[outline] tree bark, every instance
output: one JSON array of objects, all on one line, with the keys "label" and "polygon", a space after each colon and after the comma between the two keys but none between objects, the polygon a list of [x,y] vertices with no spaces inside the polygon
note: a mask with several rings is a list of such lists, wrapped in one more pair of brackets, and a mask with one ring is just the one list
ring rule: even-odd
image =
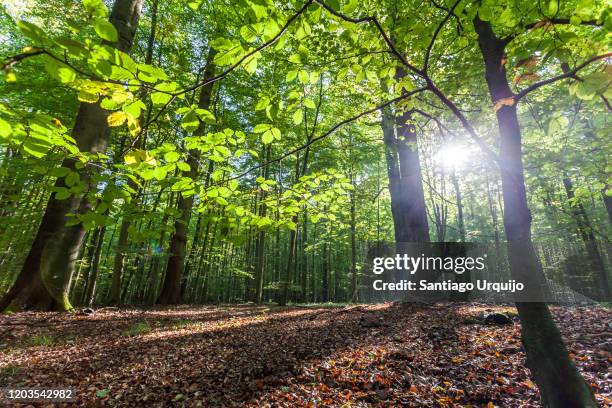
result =
[{"label": "tree bark", "polygon": [[[521,322],[522,341],[526,351],[527,363],[539,388],[543,405],[547,407],[563,408],[596,407],[595,399],[589,387],[575,367],[567,352],[560,333],[553,320],[546,303],[542,301],[517,301],[516,304]],[[500,162],[504,208],[503,218],[508,244],[510,267],[513,278],[523,282],[528,286],[535,287],[544,281],[542,267],[531,240],[531,215],[528,205],[524,179],[521,147],[521,133],[515,104],[502,106],[496,112],[501,141],[500,146]],[[490,23],[482,21],[476,16],[474,24],[485,65],[485,75],[492,102],[514,97],[507,80],[504,63],[506,41],[497,37],[493,31]]]},{"label": "tree bark", "polygon": [[[394,117],[391,109],[384,109],[381,125],[385,144],[385,152],[387,163],[392,212],[396,243],[407,242],[429,242],[430,238],[422,180],[422,174],[418,150],[416,128],[411,122],[411,112],[405,112]],[[401,79],[405,74],[403,70],[398,69],[397,78]]]},{"label": "tree bark", "polygon": [[[15,308],[31,308],[47,310],[52,309],[63,311],[73,309],[68,299],[67,286],[74,269],[74,265],[86,231],[82,224],[67,226],[68,216],[85,213],[90,210],[90,204],[84,195],[72,196],[68,199],[58,201],[53,194],[49,199],[46,209],[36,235],[17,280],[0,302],[0,310],[4,310],[12,303]],[[99,103],[92,104],[80,103],[72,134],[81,152],[95,153],[105,151],[110,133],[106,120],[108,112],[100,107]],[[118,41],[114,44],[109,44],[124,52],[130,49],[135,35],[142,6],[144,0],[116,0],[111,12],[110,21],[118,31]],[[87,170],[76,170],[74,159],[66,159],[61,165],[79,173],[81,182],[89,184],[90,176]],[[65,187],[64,179],[60,178],[55,182],[55,187]]]}]

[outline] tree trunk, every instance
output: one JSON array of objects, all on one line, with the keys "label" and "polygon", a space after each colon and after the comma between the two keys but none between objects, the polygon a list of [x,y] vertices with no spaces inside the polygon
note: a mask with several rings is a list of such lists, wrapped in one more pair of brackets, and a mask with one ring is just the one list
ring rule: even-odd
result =
[{"label": "tree trunk", "polygon": [[[578,232],[584,243],[590,265],[590,272],[595,273],[595,277],[600,297],[600,300],[608,300],[610,296],[609,284],[606,269],[593,232],[593,227],[584,207],[581,203],[570,203],[574,220],[576,221]],[[571,200],[575,197],[573,185],[569,177],[563,177],[563,183],[568,199]]]},{"label": "tree trunk", "polygon": [[[411,122],[411,115],[408,111],[394,117],[390,109],[385,109],[383,113],[382,125],[389,178],[389,186],[396,243],[407,242],[430,242],[428,224],[417,141],[416,128]],[[406,74],[400,68],[396,76],[399,80]]]},{"label": "tree trunk", "polygon": [[[164,281],[161,293],[157,301],[160,304],[177,304],[180,300],[180,290],[186,252],[187,236],[192,209],[194,201],[194,196],[192,195],[186,197],[182,194],[178,198],[177,208],[180,212],[180,217],[175,221],[174,228],[175,230],[170,240],[169,253]],[[190,167],[187,177],[196,182],[198,174],[199,151],[189,151],[189,156],[187,162]],[[214,82],[203,87],[201,91],[198,106],[200,108],[206,109],[210,106],[212,93]],[[204,79],[211,79],[215,74],[215,67],[214,63],[215,51],[211,48],[208,55],[206,66],[204,73]],[[194,134],[197,135],[203,135],[205,130],[205,125],[202,121]]]},{"label": "tree trunk", "polygon": [[[351,247],[351,293],[350,298],[351,302],[356,302],[358,293],[357,278],[357,271],[356,226],[356,205],[355,192],[353,189],[350,193],[350,216],[351,214],[350,223]],[[354,177],[351,171],[350,178],[352,183],[355,187],[354,181]]]},{"label": "tree trunk", "polygon": [[457,220],[458,226],[459,238],[461,242],[465,242],[466,236],[465,226],[463,212],[463,201],[458,179],[456,175],[455,169],[452,169],[451,177],[456,196],[457,214]]},{"label": "tree trunk", "polygon": [[[12,302],[15,307],[43,309],[68,310],[73,309],[68,299],[67,285],[74,270],[74,265],[86,231],[82,224],[66,226],[68,215],[87,213],[90,209],[90,204],[84,196],[74,196],[64,200],[57,200],[53,194],[49,199],[39,228],[23,266],[21,272],[13,286],[0,302],[0,310],[5,310]],[[104,151],[108,142],[109,130],[106,119],[109,112],[100,107],[99,103],[94,104],[80,103],[72,134],[81,152],[95,153]],[[119,34],[117,43],[111,45],[126,53],[131,47],[138,23],[143,0],[116,0],[110,16],[110,21],[116,28]],[[75,167],[75,159],[66,159],[61,165],[79,173],[81,182],[88,184],[90,177],[87,170],[78,171]],[[60,178],[55,182],[55,187],[65,187],[64,178]]]},{"label": "tree trunk", "polygon": [[93,255],[91,259],[91,264],[84,292],[82,304],[88,306],[90,306],[94,303],[96,284],[99,268],[99,266],[102,249],[106,227],[99,227],[96,232],[94,243]]},{"label": "tree trunk", "polygon": [[[539,388],[543,405],[547,407],[563,408],[596,407],[597,405],[590,389],[575,367],[567,352],[560,333],[553,320],[547,305],[542,301],[516,301],[521,323],[522,341],[526,351],[527,363]],[[502,105],[496,112],[500,135],[500,162],[504,208],[503,218],[508,244],[510,266],[513,278],[525,283],[526,288],[536,286],[543,281],[543,271],[538,257],[531,240],[531,214],[528,206],[524,178],[521,147],[521,134],[516,111],[516,105]],[[504,64],[506,42],[496,37],[490,24],[475,17],[474,24],[485,65],[486,80],[493,103],[505,98],[512,98],[513,94],[508,83]]]}]

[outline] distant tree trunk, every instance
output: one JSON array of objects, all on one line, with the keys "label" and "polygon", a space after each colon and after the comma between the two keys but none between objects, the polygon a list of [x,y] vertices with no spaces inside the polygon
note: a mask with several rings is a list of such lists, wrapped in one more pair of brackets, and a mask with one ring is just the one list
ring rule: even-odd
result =
[{"label": "distant tree trunk", "polygon": [[[200,241],[201,231],[202,213],[198,217],[195,228],[195,233],[188,256],[186,261],[185,270],[182,278],[180,294],[181,300],[186,301],[185,296],[189,277],[191,273]],[[207,170],[205,182],[205,186],[208,186],[212,173],[214,169],[214,163],[211,159]]]},{"label": "distant tree trunk", "polygon": [[455,192],[456,197],[457,213],[457,220],[458,226],[459,238],[461,242],[465,242],[466,238],[466,233],[464,220],[463,213],[463,201],[461,192],[457,176],[454,168],[451,174],[451,178]]},{"label": "distant tree trunk", "polygon": [[302,269],[301,284],[301,298],[302,302],[307,302],[308,292],[308,287],[309,261],[309,257],[306,249],[308,241],[308,212],[305,208],[303,215],[302,226],[302,234],[301,238],[302,246],[301,251],[303,259]]},{"label": "distant tree trunk", "polygon": [[[264,267],[266,231],[260,230],[257,234],[255,248],[255,256],[256,260],[255,269],[255,303],[262,303],[264,276]],[[260,202],[258,211],[259,217],[266,217],[267,207],[264,202],[266,197],[266,191],[262,190],[260,194]],[[264,161],[267,162],[270,160],[271,150],[271,146],[267,146],[265,150]],[[262,170],[262,177],[267,180],[269,176],[269,166],[265,166]]]},{"label": "distant tree trunk", "polygon": [[605,185],[601,192],[604,205],[606,209],[608,216],[609,223],[612,224],[612,189],[609,184],[605,184]]},{"label": "distant tree trunk", "polygon": [[[597,406],[591,390],[578,371],[569,356],[560,333],[553,320],[547,305],[544,301],[520,302],[516,303],[521,322],[522,340],[527,356],[527,365],[530,369],[540,390],[543,405],[547,407],[580,408]],[[501,140],[500,149],[500,162],[504,208],[504,222],[508,245],[510,266],[513,277],[529,286],[536,285],[543,280],[543,270],[531,239],[531,217],[526,194],[521,147],[521,133],[515,104],[506,104],[496,111]],[[512,98],[513,94],[508,83],[504,64],[506,41],[497,37],[493,31],[490,23],[482,21],[476,16],[474,24],[485,65],[485,74],[491,98],[494,103],[505,98]]]},{"label": "distant tree trunk", "polygon": [[[329,253],[328,244],[330,240],[328,235],[324,240],[323,244],[322,263],[322,302],[330,302],[330,276]],[[329,227],[327,227],[328,234],[329,234]]]},{"label": "distant tree trunk", "polygon": [[95,247],[92,260],[91,261],[91,265],[83,300],[83,304],[90,307],[94,302],[95,296],[95,292],[97,280],[100,260],[106,227],[99,227],[96,232]]},{"label": "distant tree trunk", "polygon": [[[350,223],[351,249],[351,293],[350,298],[351,302],[356,302],[358,293],[357,278],[357,265],[356,232],[356,205],[355,192],[353,189],[350,193],[350,216],[351,214]],[[351,170],[350,179],[354,187],[354,177]]]},{"label": "distant tree trunk", "polygon": [[[386,153],[391,201],[396,243],[405,242],[429,242],[430,238],[422,180],[422,175],[417,142],[416,128],[411,121],[411,112],[404,112],[394,118],[391,110],[386,109],[383,113],[382,125]],[[398,79],[404,76],[403,70],[399,69],[397,75]]]},{"label": "distant tree trunk", "polygon": [[[157,301],[160,304],[177,304],[180,300],[180,289],[186,252],[187,236],[194,199],[194,195],[186,196],[180,194],[178,199],[177,208],[181,214],[174,224],[175,231],[170,240],[169,255],[166,267],[166,271],[161,293]],[[195,182],[198,176],[199,151],[190,151],[187,162],[191,168],[186,176]],[[207,109],[210,105],[214,82],[202,87],[198,104],[199,108]],[[211,47],[207,59],[206,67],[204,71],[204,80],[212,78],[215,74],[215,66],[214,62],[215,52]],[[202,121],[194,134],[199,135],[204,135],[205,125]]]},{"label": "distant tree trunk", "polygon": [[[606,269],[593,232],[593,228],[590,220],[583,205],[579,203],[570,203],[572,210],[572,214],[577,226],[578,232],[584,242],[587,253],[591,271],[596,274],[597,287],[600,293],[601,300],[608,300],[610,296],[609,284]],[[573,184],[568,177],[563,177],[563,183],[568,199],[571,200],[575,198]]]},{"label": "distant tree trunk", "polygon": [[[67,215],[85,213],[90,210],[90,204],[84,196],[74,196],[64,200],[57,200],[53,194],[49,200],[39,228],[23,266],[21,272],[13,286],[0,302],[0,310],[4,310],[12,303],[15,308],[25,307],[46,310],[52,309],[65,311],[72,309],[67,292],[68,286],[85,232],[82,224],[66,226]],[[106,120],[108,112],[100,107],[99,103],[91,104],[81,102],[72,134],[80,151],[91,153],[102,152],[106,147],[110,131]],[[116,0],[110,16],[110,21],[116,28],[119,34],[117,43],[111,45],[126,53],[131,47],[138,23],[142,6],[144,0]],[[90,177],[87,170],[76,170],[74,159],[66,159],[61,165],[79,173],[81,182],[89,184]],[[55,182],[55,187],[65,187],[64,178],[60,178]]]}]

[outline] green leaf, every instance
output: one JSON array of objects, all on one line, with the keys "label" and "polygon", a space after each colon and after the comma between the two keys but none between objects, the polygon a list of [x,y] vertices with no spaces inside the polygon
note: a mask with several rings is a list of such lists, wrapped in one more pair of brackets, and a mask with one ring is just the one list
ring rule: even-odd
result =
[{"label": "green leaf", "polygon": [[161,105],[165,105],[167,103],[171,100],[172,96],[166,93],[158,92],[153,92],[151,95],[151,100],[153,104],[157,106]]},{"label": "green leaf", "polygon": [[171,163],[177,162],[180,157],[180,154],[174,151],[171,151],[164,154],[164,158],[166,162]]},{"label": "green leaf", "polygon": [[192,9],[193,11],[197,11],[200,7],[202,3],[202,0],[195,0],[197,1],[192,1],[188,3],[188,7]]},{"label": "green leaf", "polygon": [[125,112],[121,111],[117,111],[110,114],[107,118],[107,122],[110,127],[114,127],[121,126],[127,119],[127,115]]},{"label": "green leaf", "polygon": [[40,44],[45,41],[47,37],[44,31],[36,25],[23,20],[17,22],[17,26],[20,31],[27,37],[36,43]]},{"label": "green leaf", "polygon": [[91,103],[95,103],[99,100],[99,95],[84,90],[80,90],[78,94],[78,99],[80,102]]},{"label": "green leaf", "polygon": [[304,70],[300,70],[298,74],[298,77],[301,83],[305,85],[308,84],[309,80],[309,76],[308,72]]},{"label": "green leaf", "polygon": [[263,133],[269,130],[272,126],[273,125],[267,124],[259,124],[255,126],[253,130],[254,133]]},{"label": "green leaf", "polygon": [[313,100],[306,98],[303,102],[306,107],[310,109],[315,109],[316,107],[315,102]]},{"label": "green leaf", "polygon": [[83,4],[88,14],[93,17],[106,17],[108,13],[107,7],[105,5],[102,0],[83,0]]},{"label": "green leaf", "polygon": [[181,125],[185,130],[189,132],[193,132],[197,130],[199,126],[200,123],[197,115],[194,111],[190,111],[184,116],[182,120]]},{"label": "green leaf", "polygon": [[302,62],[302,58],[300,54],[298,53],[291,55],[288,59],[289,62],[296,64],[301,64]]},{"label": "green leaf", "polygon": [[297,77],[298,71],[296,70],[291,70],[287,73],[286,78],[286,82],[292,82]]},{"label": "green leaf", "polygon": [[358,6],[358,0],[347,0],[345,3],[344,8],[344,12],[348,14],[352,13]]},{"label": "green leaf", "polygon": [[76,72],[70,68],[65,65],[58,62],[50,57],[47,57],[45,61],[45,67],[51,76],[56,79],[62,83],[69,83],[73,82],[76,78]]},{"label": "green leaf", "polygon": [[191,170],[191,169],[190,165],[185,162],[178,162],[177,165],[178,169],[182,171],[187,172]]},{"label": "green leaf", "polygon": [[109,395],[109,390],[107,389],[101,389],[103,390],[99,390],[96,392],[96,396],[100,398],[104,398]]},{"label": "green leaf", "polygon": [[274,140],[274,136],[270,129],[262,135],[262,143],[266,145],[269,144]]},{"label": "green leaf", "polygon": [[106,20],[102,19],[96,19],[93,23],[95,32],[103,39],[112,42],[116,42],[118,38],[118,34],[116,29],[113,24]]},{"label": "green leaf", "polygon": [[10,123],[0,118],[0,137],[7,138],[11,135],[12,131],[12,127],[11,127]]},{"label": "green leaf", "polygon": [[295,111],[293,115],[293,121],[295,125],[299,125],[301,124],[303,119],[303,115],[302,111],[298,109],[298,110]]}]

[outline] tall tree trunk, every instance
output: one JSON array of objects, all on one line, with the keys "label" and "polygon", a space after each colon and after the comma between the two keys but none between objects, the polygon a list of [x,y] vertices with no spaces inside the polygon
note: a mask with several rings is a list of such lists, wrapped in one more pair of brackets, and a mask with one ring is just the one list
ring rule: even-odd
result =
[{"label": "tall tree trunk", "polygon": [[[519,301],[516,304],[521,322],[522,341],[527,355],[527,365],[530,369],[539,388],[543,404],[547,407],[570,408],[597,407],[595,400],[589,387],[577,370],[569,356],[560,333],[553,320],[547,305],[542,301],[523,302]],[[501,140],[500,147],[500,162],[504,208],[503,218],[508,244],[510,266],[513,277],[527,286],[537,286],[543,279],[543,270],[531,239],[531,215],[528,205],[525,186],[521,147],[521,133],[517,115],[516,105],[504,105],[496,111]],[[504,66],[506,41],[498,38],[493,31],[490,23],[482,21],[476,16],[474,24],[485,65],[486,80],[493,103],[513,96],[506,77],[506,71]]]},{"label": "tall tree trunk", "polygon": [[[166,267],[166,271],[161,293],[157,301],[160,304],[177,304],[180,300],[180,289],[183,271],[186,252],[187,236],[192,209],[194,201],[194,194],[186,197],[181,193],[178,199],[177,208],[181,215],[175,222],[174,227],[175,230],[170,241],[169,252],[169,256]],[[195,182],[198,176],[199,157],[200,157],[199,151],[189,151],[187,163],[191,167],[186,176]],[[198,104],[199,108],[207,109],[210,105],[214,82],[202,87]],[[212,78],[215,74],[215,64],[213,63],[215,55],[214,49],[210,48],[204,72],[204,80]],[[194,134],[199,135],[204,134],[206,125],[202,121]]]},{"label": "tall tree trunk", "polygon": [[[411,112],[404,112],[394,117],[391,109],[385,109],[383,113],[383,117],[381,125],[383,132],[389,179],[389,186],[396,243],[417,242],[430,242],[430,237],[422,180],[422,174],[418,150],[416,129],[411,120]],[[400,80],[405,74],[402,69],[398,69],[396,77]]]},{"label": "tall tree trunk", "polygon": [[[350,225],[351,247],[351,291],[350,298],[351,302],[356,302],[358,293],[357,278],[357,265],[356,232],[356,208],[355,189],[350,192]],[[354,188],[354,176],[351,170],[350,178]]]},{"label": "tall tree trunk", "polygon": [[[255,255],[256,259],[255,272],[255,303],[262,303],[264,276],[264,268],[265,246],[266,231],[260,230],[257,235],[255,247]],[[266,217],[267,207],[264,203],[266,196],[266,191],[262,190],[258,212],[260,217]],[[266,149],[264,159],[266,163],[270,160],[271,150],[271,146],[267,146]],[[269,166],[265,166],[262,170],[262,177],[267,180],[269,176]]]},{"label": "tall tree trunk", "polygon": [[[26,307],[41,309],[69,310],[73,308],[68,299],[68,286],[85,232],[82,224],[66,226],[68,215],[84,213],[90,211],[90,204],[83,195],[73,196],[65,200],[57,200],[53,194],[49,199],[39,228],[23,266],[21,272],[13,286],[0,302],[0,310],[4,310],[12,303],[15,308]],[[107,122],[108,111],[103,109],[97,104],[80,103],[72,134],[81,152],[94,153],[105,151],[110,133]],[[124,52],[129,51],[135,35],[142,6],[144,0],[116,0],[110,16],[110,21],[118,31],[118,42],[111,45]],[[66,159],[61,165],[79,173],[81,181],[88,184],[90,179],[87,169],[77,171],[74,159]],[[65,187],[64,178],[60,178],[55,182],[55,187]]]},{"label": "tall tree trunk", "polygon": [[87,284],[85,288],[83,300],[83,305],[90,306],[94,303],[96,286],[102,249],[106,227],[101,227],[96,230],[95,247],[91,264],[90,271],[88,277]]},{"label": "tall tree trunk", "polygon": [[[590,220],[583,205],[579,203],[570,203],[572,210],[572,214],[577,225],[578,232],[584,242],[587,254],[591,272],[595,273],[596,277],[597,287],[600,296],[602,300],[608,300],[610,296],[609,284],[606,269],[593,232],[593,228]],[[567,176],[563,178],[563,183],[568,199],[571,200],[575,197],[574,192],[573,184]]]},{"label": "tall tree trunk", "polygon": [[457,213],[457,220],[458,226],[459,238],[461,242],[465,242],[466,238],[466,234],[464,218],[463,213],[463,199],[455,169],[453,169],[451,174],[451,178],[455,192],[456,197]]}]

